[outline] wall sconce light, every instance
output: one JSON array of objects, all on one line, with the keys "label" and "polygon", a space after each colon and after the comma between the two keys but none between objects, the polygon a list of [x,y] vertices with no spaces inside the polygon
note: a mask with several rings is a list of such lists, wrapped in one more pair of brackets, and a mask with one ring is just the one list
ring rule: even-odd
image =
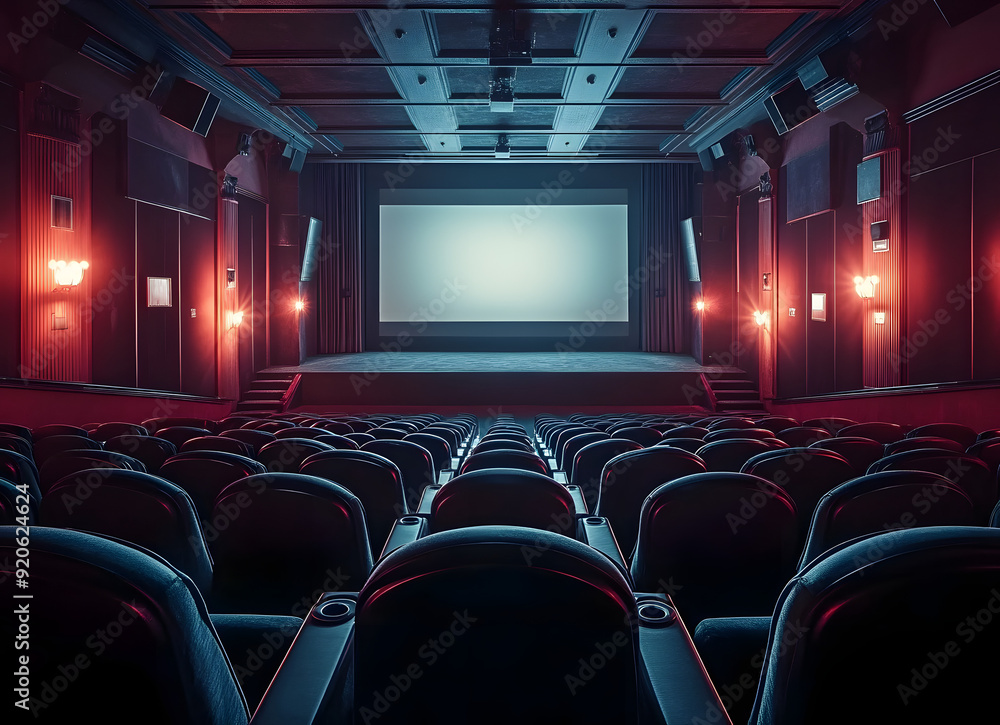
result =
[{"label": "wall sconce light", "polygon": [[695,304],[695,308],[699,311],[703,311],[705,308],[705,303],[703,299],[698,299]]},{"label": "wall sconce light", "polygon": [[84,275],[84,271],[89,267],[89,263],[85,261],[73,261],[67,262],[63,260],[58,260],[51,259],[48,264],[49,269],[53,270],[56,284],[58,288],[65,290],[79,285],[82,281]]},{"label": "wall sconce light", "polygon": [[879,282],[879,278],[874,275],[865,277],[857,276],[854,278],[855,290],[861,299],[872,299],[874,295],[874,288]]},{"label": "wall sconce light", "polygon": [[228,312],[228,326],[230,329],[238,327],[242,323],[244,314],[243,311]]},{"label": "wall sconce light", "polygon": [[294,303],[294,308],[296,312],[302,312],[305,307],[305,302],[301,299],[297,299]]},{"label": "wall sconce light", "polygon": [[769,316],[768,312],[764,311],[754,311],[753,316],[754,316],[754,320],[757,325],[762,327],[767,325]]}]

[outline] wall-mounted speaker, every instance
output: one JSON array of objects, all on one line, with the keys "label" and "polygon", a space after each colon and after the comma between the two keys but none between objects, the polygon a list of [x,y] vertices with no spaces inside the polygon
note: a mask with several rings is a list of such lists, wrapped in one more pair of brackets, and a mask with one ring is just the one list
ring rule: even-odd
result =
[{"label": "wall-mounted speaker", "polygon": [[873,242],[888,240],[889,236],[889,223],[886,221],[881,221],[879,222],[874,222],[870,225],[871,237]]},{"label": "wall-mounted speaker", "polygon": [[705,149],[698,152],[699,160],[700,160],[703,171],[710,172],[714,170],[714,159],[709,149]]},{"label": "wall-mounted speaker", "polygon": [[221,100],[203,88],[182,78],[177,77],[168,72],[163,72],[149,96],[150,101],[159,106],[161,115],[202,136],[207,136],[220,106]]},{"label": "wall-mounted speaker", "polygon": [[765,108],[779,135],[784,134],[816,115],[820,112],[814,101],[804,88],[801,80],[797,79],[764,101]]},{"label": "wall-mounted speaker", "polygon": [[306,151],[298,149],[290,143],[287,143],[282,152],[283,157],[290,159],[290,170],[295,173],[300,173],[304,167],[306,156]]},{"label": "wall-mounted speaker", "polygon": [[857,166],[857,203],[861,204],[878,199],[882,196],[881,181],[881,156],[877,156],[863,162]]}]

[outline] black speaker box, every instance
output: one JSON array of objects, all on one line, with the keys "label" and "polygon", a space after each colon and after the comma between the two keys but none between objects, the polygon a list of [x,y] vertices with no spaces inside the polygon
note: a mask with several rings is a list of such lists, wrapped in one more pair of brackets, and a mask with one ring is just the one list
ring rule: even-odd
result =
[{"label": "black speaker box", "polygon": [[182,78],[175,77],[165,72],[160,77],[150,96],[150,100],[160,107],[161,115],[202,136],[207,136],[221,103],[220,99],[201,87]]},{"label": "black speaker box", "polygon": [[814,101],[804,88],[801,80],[797,79],[764,101],[765,108],[779,134],[784,134],[820,112]]}]

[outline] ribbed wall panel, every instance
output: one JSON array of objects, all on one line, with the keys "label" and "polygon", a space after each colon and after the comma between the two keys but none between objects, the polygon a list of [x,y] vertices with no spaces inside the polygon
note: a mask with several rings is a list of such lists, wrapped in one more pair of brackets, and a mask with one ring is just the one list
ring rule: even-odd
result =
[{"label": "ribbed wall panel", "polygon": [[230,329],[227,323],[231,316],[238,308],[239,302],[236,288],[229,289],[227,282],[227,268],[237,269],[238,234],[239,230],[238,203],[235,199],[223,198],[220,203],[217,282],[219,293],[216,298],[218,302],[217,320],[218,346],[219,355],[218,364],[219,375],[218,382],[218,394],[221,398],[237,400],[240,396],[239,383],[239,356],[238,329]]},{"label": "ribbed wall panel", "polygon": [[[863,275],[878,275],[879,283],[875,287],[873,300],[865,301],[865,314],[863,322],[863,383],[865,387],[878,388],[900,385],[902,380],[900,349],[900,339],[903,291],[902,286],[902,217],[901,213],[902,175],[899,149],[893,148],[865,158],[882,157],[882,197],[863,204],[863,236],[864,240]],[[886,221],[889,228],[888,251],[875,253],[872,248],[871,223]],[[885,324],[875,324],[875,312],[885,312]]]},{"label": "ribbed wall panel", "polygon": [[[88,166],[81,162],[79,145],[29,133],[24,137],[22,159],[22,253],[21,258],[22,294],[22,343],[20,373],[22,378],[90,382],[91,352],[90,316],[90,269],[84,276],[82,284],[67,291],[56,291],[53,272],[48,268],[49,260],[90,260],[89,202],[82,184],[83,172]],[[73,230],[52,228],[51,207],[53,195],[73,199]],[[53,315],[66,316],[67,330],[53,330]]]},{"label": "ribbed wall panel", "polygon": [[[759,199],[758,216],[758,246],[759,250],[758,265],[759,276],[770,273],[771,291],[765,291],[759,286],[759,309],[768,313],[771,323],[760,331],[759,346],[760,393],[763,400],[774,399],[776,392],[775,372],[776,368],[776,347],[774,337],[777,326],[777,315],[776,296],[774,292],[777,288],[777,268],[774,251],[776,205],[773,195]],[[758,279],[758,284],[762,284],[762,279]],[[773,173],[772,177],[777,177],[777,173]]]}]

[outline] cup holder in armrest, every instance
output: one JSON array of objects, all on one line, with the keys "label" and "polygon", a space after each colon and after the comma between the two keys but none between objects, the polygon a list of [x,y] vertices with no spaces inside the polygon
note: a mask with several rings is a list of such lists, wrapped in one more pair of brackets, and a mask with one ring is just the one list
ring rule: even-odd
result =
[{"label": "cup holder in armrest", "polygon": [[650,600],[641,600],[637,602],[637,609],[638,619],[640,626],[653,627],[666,627],[674,624],[677,620],[677,615],[673,608],[666,604],[658,601]]},{"label": "cup holder in armrest", "polygon": [[332,598],[318,604],[314,609],[312,613],[312,618],[318,622],[324,624],[341,624],[348,621],[354,617],[356,604],[353,600],[342,598]]}]

